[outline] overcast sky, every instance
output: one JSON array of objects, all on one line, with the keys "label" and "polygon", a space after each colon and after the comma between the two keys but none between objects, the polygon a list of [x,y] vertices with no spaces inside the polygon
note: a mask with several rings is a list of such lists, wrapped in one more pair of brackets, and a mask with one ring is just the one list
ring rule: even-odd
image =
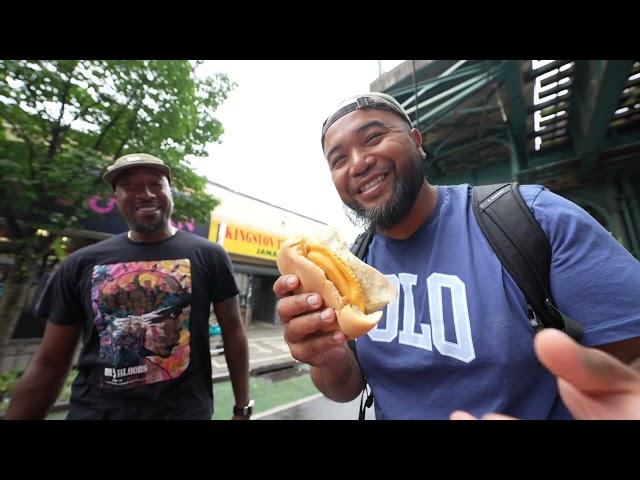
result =
[{"label": "overcast sky", "polygon": [[[342,204],[334,188],[320,145],[321,126],[325,118],[340,101],[351,95],[370,91],[370,85],[379,75],[379,64],[377,60],[339,61],[313,61],[225,60],[207,62],[201,68],[203,72],[212,73],[219,72],[226,73],[237,85],[217,112],[217,118],[222,122],[225,131],[219,144],[209,146],[209,159],[192,159],[192,164],[199,173],[224,186],[322,221],[336,225],[343,233],[348,241],[352,240],[357,232],[343,213]],[[383,60],[382,67],[387,72],[401,61]]]}]

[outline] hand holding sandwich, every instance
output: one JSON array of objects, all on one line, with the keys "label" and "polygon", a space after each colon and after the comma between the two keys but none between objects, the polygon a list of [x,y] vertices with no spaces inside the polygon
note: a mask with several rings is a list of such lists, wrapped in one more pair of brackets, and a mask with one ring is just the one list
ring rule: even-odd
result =
[{"label": "hand holding sandwich", "polygon": [[362,389],[362,376],[355,357],[346,344],[346,339],[353,339],[373,329],[382,316],[381,308],[397,298],[397,290],[385,276],[350,253],[346,244],[335,229],[328,227],[313,234],[290,237],[282,245],[275,260],[282,275],[274,284],[274,292],[280,299],[277,310],[285,326],[285,339],[294,358],[312,366],[312,378],[317,387],[328,397],[337,401],[351,401]]},{"label": "hand holding sandwich", "polygon": [[[315,367],[321,367],[332,366],[335,362],[339,365],[344,363],[348,350],[346,343],[347,337],[339,331],[334,309],[325,307],[322,297],[315,293],[293,293],[300,285],[299,278],[295,275],[282,275],[274,284],[273,291],[280,299],[277,307],[277,311],[284,325],[284,336],[294,358]],[[334,349],[334,353],[326,353]]]},{"label": "hand holding sandwich", "polygon": [[273,291],[279,299],[277,311],[284,325],[284,337],[293,357],[297,360],[312,366],[311,377],[316,387],[330,399],[340,402],[350,401],[358,395],[362,387],[362,376],[355,357],[347,345],[345,335],[338,330],[335,312],[332,308],[324,308],[324,301],[318,293],[294,293],[300,286],[299,278],[295,275],[283,275],[275,281]]}]

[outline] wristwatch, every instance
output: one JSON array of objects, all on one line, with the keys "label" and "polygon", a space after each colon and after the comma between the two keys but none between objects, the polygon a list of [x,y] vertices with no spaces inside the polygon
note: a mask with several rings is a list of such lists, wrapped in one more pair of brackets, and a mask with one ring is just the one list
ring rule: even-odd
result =
[{"label": "wristwatch", "polygon": [[254,404],[254,400],[250,400],[246,406],[241,407],[237,406],[237,405],[233,407],[233,414],[236,416],[242,416],[247,417],[252,415],[252,412]]}]

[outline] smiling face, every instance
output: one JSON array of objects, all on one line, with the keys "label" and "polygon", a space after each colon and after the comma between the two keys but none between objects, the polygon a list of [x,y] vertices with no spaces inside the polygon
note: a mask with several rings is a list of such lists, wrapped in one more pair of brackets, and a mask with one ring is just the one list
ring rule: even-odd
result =
[{"label": "smiling face", "polygon": [[126,170],[115,179],[115,196],[118,207],[123,217],[133,232],[137,233],[141,240],[158,240],[170,235],[169,221],[173,208],[173,201],[168,179],[160,172],[152,168],[144,167],[135,167]]},{"label": "smiling face", "polygon": [[393,227],[408,215],[424,182],[424,170],[422,162],[425,154],[421,147],[422,138],[418,129],[413,129],[395,113],[378,109],[360,109],[346,115],[335,122],[326,132],[324,148],[334,184],[342,200],[366,225],[383,230]]}]

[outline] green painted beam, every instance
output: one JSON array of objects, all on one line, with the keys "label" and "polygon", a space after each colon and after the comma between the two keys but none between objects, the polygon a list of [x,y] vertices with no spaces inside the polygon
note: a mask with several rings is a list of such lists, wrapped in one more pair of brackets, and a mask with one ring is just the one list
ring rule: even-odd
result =
[{"label": "green painted beam", "polygon": [[448,134],[445,138],[436,145],[434,145],[433,152],[433,156],[437,156],[442,149],[451,139],[454,135],[456,133],[462,128],[467,128],[466,122],[455,126]]},{"label": "green painted beam", "polygon": [[591,60],[589,61],[576,61],[575,73],[569,111],[569,126],[575,149],[575,153],[582,158],[579,171],[580,178],[584,180],[588,177],[605,145],[605,139],[609,125],[619,104],[621,94],[625,86],[633,65],[633,61],[619,60]]},{"label": "green painted beam", "polygon": [[500,109],[500,107],[498,106],[492,105],[488,105],[486,106],[474,107],[456,110],[458,114],[477,113],[485,111],[491,111]]},{"label": "green painted beam", "polygon": [[[417,85],[413,92],[414,94],[401,103],[401,106],[406,109],[412,102],[415,106],[419,100],[426,92],[454,79],[460,78],[460,75],[456,75],[454,72],[460,68],[460,66],[467,62],[467,60],[462,60],[457,62],[434,79],[435,81],[425,86],[421,87],[419,91],[417,89]],[[462,69],[463,76],[469,76],[466,69]],[[477,67],[471,70],[478,71]]]},{"label": "green painted beam", "polygon": [[452,145],[443,152],[438,155],[438,158],[442,158],[444,157],[465,149],[471,147],[489,142],[493,142],[497,141],[509,146],[509,142],[505,140],[503,134],[499,134],[488,137],[485,137],[477,140],[471,141],[460,142]]},{"label": "green painted beam", "polygon": [[558,148],[554,148],[539,151],[532,154],[530,163],[532,167],[538,167],[557,162],[568,158],[575,157],[574,151],[572,146],[569,145]]},{"label": "green painted beam", "polygon": [[[482,80],[487,74],[482,73],[459,83],[441,92],[422,101],[418,105],[418,109],[422,109],[432,104],[451,96],[455,93],[475,84]],[[416,110],[415,102],[412,106],[404,108],[408,116]]]},{"label": "green painted beam", "polygon": [[521,71],[521,61],[515,60],[505,61],[503,68],[503,74],[510,100],[510,113],[508,117],[508,121],[512,136],[516,157],[511,166],[519,171],[525,168],[528,164],[527,131],[527,112],[523,97],[523,85]]},{"label": "green painted beam", "polygon": [[[472,65],[460,68],[454,72],[449,74],[444,77],[440,76],[427,78],[416,82],[417,89],[427,89],[424,91],[440,86],[449,82],[481,73],[486,71],[486,66],[483,64],[472,64]],[[408,86],[395,89],[389,89],[386,93],[397,98],[403,95],[409,94],[413,97],[414,89],[413,85]]]},{"label": "green painted beam", "polygon": [[509,162],[505,161],[466,170],[453,173],[447,173],[431,178],[432,183],[440,185],[451,185],[463,183],[469,183],[473,185],[481,185],[505,182],[511,181],[511,174]]},{"label": "green painted beam", "polygon": [[[628,222],[629,234],[631,242],[634,247],[634,255],[640,259],[640,202],[636,190],[633,186],[630,177],[625,177],[621,179],[621,195],[627,206]],[[635,182],[636,187],[639,182]]]},{"label": "green painted beam", "polygon": [[[457,167],[466,163],[471,164],[479,162],[484,163],[489,154],[494,154],[497,149],[508,146],[505,143],[496,141],[487,141],[482,144],[478,144],[472,153],[467,156],[457,156],[447,159],[438,159],[441,163],[443,165],[450,169]],[[500,157],[500,161],[507,160],[509,155]]]},{"label": "green painted beam", "polygon": [[[454,124],[449,125],[451,130],[444,139],[436,143],[430,143],[429,146],[433,152],[434,157],[438,152],[442,150],[447,143],[452,139],[455,134],[460,132],[461,130],[469,128],[470,125],[469,120],[465,119],[464,121]],[[496,131],[503,131],[505,128],[505,126],[501,124],[493,124],[491,125],[486,125],[483,130],[483,132]],[[468,145],[468,141],[457,144],[463,146]],[[424,138],[427,135],[423,135]]]},{"label": "green painted beam", "polygon": [[634,256],[639,257],[640,255],[640,241],[638,238],[638,233],[636,227],[634,226],[629,205],[625,198],[619,198],[618,200],[623,216],[624,223],[630,242],[630,251]]},{"label": "green painted beam", "polygon": [[608,150],[617,148],[625,146],[631,146],[632,144],[636,144],[635,147],[640,151],[640,129],[635,129],[635,131],[631,131],[624,133],[620,133],[607,137],[604,142],[604,150]]},{"label": "green painted beam", "polygon": [[421,125],[426,125],[426,120],[432,120],[436,121],[442,118],[436,116],[447,113],[457,105],[477,91],[483,88],[495,79],[497,74],[497,69],[493,69],[485,75],[482,75],[480,78],[474,77],[475,81],[467,86],[465,81],[465,88],[456,95],[437,106],[431,109],[418,119]]},{"label": "green painted beam", "polygon": [[[479,106],[461,109],[451,109],[449,110],[426,126],[421,123],[421,132],[423,133],[423,137],[431,130],[437,126],[443,126],[442,122],[452,115],[463,115],[467,113],[471,113],[480,112],[484,110],[488,111],[497,109],[498,107],[490,105],[487,105],[492,96],[496,94],[497,89],[492,89],[488,95],[482,100],[475,105],[481,105]],[[454,124],[443,124],[450,127],[452,127],[459,123],[458,121]],[[493,127],[484,127],[485,130]]]},{"label": "green painted beam", "polygon": [[511,130],[507,129],[509,148],[510,156],[511,178],[512,181],[516,181],[521,171],[525,168],[524,157],[518,153],[518,147],[517,143],[514,139]]}]

